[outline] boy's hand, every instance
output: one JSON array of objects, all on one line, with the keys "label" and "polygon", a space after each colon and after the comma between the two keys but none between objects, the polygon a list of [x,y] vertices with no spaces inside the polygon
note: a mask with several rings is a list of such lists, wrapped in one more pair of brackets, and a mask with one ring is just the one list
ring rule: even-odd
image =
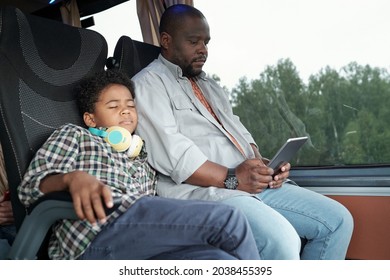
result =
[{"label": "boy's hand", "polygon": [[106,217],[103,202],[107,208],[111,208],[113,205],[113,201],[110,188],[88,173],[81,171],[75,171],[64,175],[64,179],[72,197],[76,213],[80,219],[87,220],[94,225],[98,222],[103,223],[106,221]]}]

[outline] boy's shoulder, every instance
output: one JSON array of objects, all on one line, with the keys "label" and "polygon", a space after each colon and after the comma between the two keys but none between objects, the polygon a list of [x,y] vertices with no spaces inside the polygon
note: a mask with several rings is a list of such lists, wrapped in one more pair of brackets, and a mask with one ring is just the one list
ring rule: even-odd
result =
[{"label": "boy's shoulder", "polygon": [[59,130],[64,129],[80,130],[85,130],[85,128],[73,123],[66,123],[62,125],[58,128]]},{"label": "boy's shoulder", "polygon": [[52,136],[60,135],[65,136],[77,136],[88,134],[90,134],[88,130],[88,129],[85,128],[75,124],[70,123],[66,123],[57,128],[52,134]]},{"label": "boy's shoulder", "polygon": [[61,131],[68,131],[83,132],[87,132],[89,131],[85,128],[75,124],[71,123],[67,123],[62,125],[56,130]]}]

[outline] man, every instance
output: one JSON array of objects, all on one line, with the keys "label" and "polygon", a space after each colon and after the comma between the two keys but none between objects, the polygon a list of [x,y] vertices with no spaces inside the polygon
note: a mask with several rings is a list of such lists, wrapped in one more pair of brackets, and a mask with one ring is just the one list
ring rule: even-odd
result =
[{"label": "man", "polygon": [[[159,196],[183,199],[199,199],[217,201],[237,207],[246,215],[255,237],[261,259],[344,259],[352,235],[353,223],[352,217],[345,207],[335,201],[314,192],[301,188],[288,180],[290,164],[284,164],[278,174],[266,166],[267,160],[262,157],[252,136],[233,113],[228,98],[223,90],[216,82],[207,78],[202,70],[208,54],[207,45],[210,40],[210,32],[208,24],[203,14],[192,6],[182,5],[175,5],[168,8],[162,16],[160,24],[160,34],[161,56],[133,78],[136,86],[139,121],[138,132],[146,141],[150,164],[161,173],[157,189]],[[300,237],[307,240],[300,256]]]}]

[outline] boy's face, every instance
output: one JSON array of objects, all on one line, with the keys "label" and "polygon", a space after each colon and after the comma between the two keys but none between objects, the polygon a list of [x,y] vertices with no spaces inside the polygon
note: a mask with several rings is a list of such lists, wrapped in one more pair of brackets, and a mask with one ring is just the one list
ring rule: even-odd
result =
[{"label": "boy's face", "polygon": [[119,126],[129,130],[132,134],[137,126],[138,118],[133,98],[127,87],[117,84],[112,84],[105,88],[101,93],[95,105],[95,109],[93,113],[88,112],[84,113],[84,122],[89,127],[102,127]]}]

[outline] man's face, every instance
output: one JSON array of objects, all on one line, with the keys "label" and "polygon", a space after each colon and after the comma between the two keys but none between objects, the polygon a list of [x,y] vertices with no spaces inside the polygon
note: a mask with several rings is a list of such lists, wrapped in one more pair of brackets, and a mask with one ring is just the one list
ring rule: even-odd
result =
[{"label": "man's face", "polygon": [[183,75],[190,78],[198,75],[201,73],[203,66],[207,59],[208,52],[207,45],[210,40],[210,36],[209,27],[207,21],[204,19],[196,17],[186,17],[181,26],[173,34],[169,34],[170,39],[167,45],[167,49],[164,56],[171,62],[179,66],[183,70]]},{"label": "man's face", "polygon": [[138,118],[133,98],[127,87],[117,84],[112,84],[105,88],[101,93],[98,100],[95,105],[94,113],[84,113],[84,120],[89,127],[102,127],[119,126],[129,130],[132,134],[137,126]]}]

